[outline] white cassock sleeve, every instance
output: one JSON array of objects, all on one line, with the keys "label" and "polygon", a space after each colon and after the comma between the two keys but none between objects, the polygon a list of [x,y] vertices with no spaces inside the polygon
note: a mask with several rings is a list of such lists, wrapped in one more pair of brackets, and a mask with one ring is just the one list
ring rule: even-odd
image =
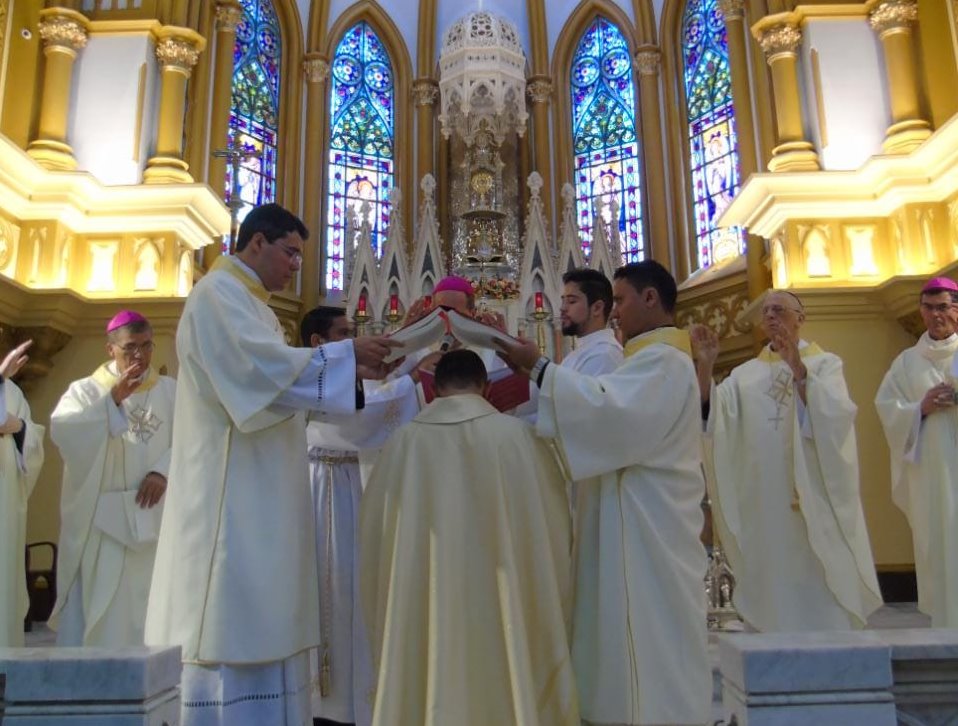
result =
[{"label": "white cassock sleeve", "polygon": [[[352,351],[352,341],[343,341],[317,347],[314,353],[307,365],[290,387],[280,392],[274,405],[282,406],[295,410],[307,410],[320,411],[332,414],[355,412],[356,383],[354,365],[352,375],[344,365],[330,366],[330,347],[347,343],[350,355]],[[331,400],[319,392],[325,388],[335,391],[348,385],[352,393],[349,402],[339,395]]]},{"label": "white cassock sleeve", "polygon": [[884,378],[876,395],[875,404],[888,441],[893,463],[893,484],[900,479],[901,462],[916,463],[920,455],[920,436],[922,420],[921,411],[921,401],[910,401],[902,384],[905,373],[901,358],[894,362]]},{"label": "white cassock sleeve", "polygon": [[545,371],[540,392],[537,432],[540,436],[559,439],[569,464],[572,477],[576,481],[625,468],[651,459],[680,418],[688,399],[687,383],[694,380],[694,372],[682,370],[681,381],[674,368],[683,364],[679,352],[665,345],[653,345],[630,357],[616,371],[595,378],[550,363]]},{"label": "white cassock sleeve", "polygon": [[382,382],[365,381],[365,407],[351,415],[314,413],[310,414],[310,423],[321,425],[321,440],[324,448],[361,451],[380,448],[397,428],[412,420],[420,410],[417,387],[410,376],[406,375],[395,379]]}]

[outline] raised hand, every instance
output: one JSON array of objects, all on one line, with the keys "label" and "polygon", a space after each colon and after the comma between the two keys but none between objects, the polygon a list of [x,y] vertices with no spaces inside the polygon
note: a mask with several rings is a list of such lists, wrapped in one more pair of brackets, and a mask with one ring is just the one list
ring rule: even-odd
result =
[{"label": "raised hand", "polygon": [[503,332],[507,332],[506,327],[506,322],[505,318],[501,313],[489,311],[484,311],[477,314],[476,319],[480,322],[495,328]]},{"label": "raised hand", "polygon": [[151,508],[159,502],[165,493],[167,485],[167,481],[164,476],[156,472],[149,472],[142,481],[138,489],[135,501],[141,508],[146,509]]},{"label": "raised hand", "polygon": [[114,402],[117,406],[139,388],[143,381],[143,375],[145,372],[145,368],[142,362],[137,361],[121,372],[117,381],[111,389],[111,396]]},{"label": "raised hand", "polygon": [[772,334],[771,339],[774,349],[781,357],[784,362],[790,367],[794,376],[798,379],[804,379],[807,372],[804,365],[801,360],[797,336],[793,337],[783,330]]},{"label": "raised hand", "polygon": [[0,364],[0,377],[6,378],[14,376],[18,373],[28,360],[28,356],[24,353],[29,349],[33,342],[32,339],[24,342],[14,348],[8,353]]},{"label": "raised hand", "polygon": [[425,297],[420,297],[413,302],[409,307],[403,321],[403,327],[419,320],[431,311],[431,306],[427,306]]},{"label": "raised hand", "polygon": [[540,357],[538,345],[534,341],[522,339],[505,341],[497,338],[494,343],[499,349],[499,354],[511,368],[522,372],[527,375]]},{"label": "raised hand", "polygon": [[[384,364],[384,358],[390,353],[393,348],[400,347],[401,343],[384,336],[363,336],[357,338],[352,342],[357,369],[362,369],[362,377],[375,380],[383,377],[391,369]],[[371,372],[376,375],[365,375]]]},{"label": "raised hand", "polygon": [[703,365],[707,365],[711,369],[718,357],[720,345],[718,335],[707,326],[700,324],[695,324],[690,327],[689,331],[694,359]]}]

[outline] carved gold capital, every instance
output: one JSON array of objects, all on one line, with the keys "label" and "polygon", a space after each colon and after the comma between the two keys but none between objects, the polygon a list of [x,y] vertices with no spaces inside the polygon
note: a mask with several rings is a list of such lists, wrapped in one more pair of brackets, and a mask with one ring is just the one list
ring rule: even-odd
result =
[{"label": "carved gold capital", "polygon": [[324,83],[328,78],[330,70],[330,65],[324,57],[316,56],[307,56],[303,62],[303,72],[308,83]]},{"label": "carved gold capital", "polygon": [[918,11],[917,0],[886,0],[876,6],[869,15],[869,21],[873,30],[881,36],[889,32],[909,29],[916,21],[918,17]]},{"label": "carved gold capital", "polygon": [[802,38],[801,30],[797,27],[786,23],[773,26],[762,32],[758,40],[760,45],[769,62],[778,55],[795,54]]},{"label": "carved gold capital", "polygon": [[185,40],[176,38],[166,38],[158,43],[155,51],[158,62],[164,67],[170,67],[189,72],[198,60],[200,51],[191,43]]},{"label": "carved gold capital", "polygon": [[415,80],[412,85],[412,93],[416,106],[431,106],[435,104],[439,96],[439,91],[437,83],[431,79],[426,78]]},{"label": "carved gold capital", "polygon": [[216,27],[217,31],[221,31],[235,33],[236,29],[242,20],[243,13],[242,6],[235,0],[218,0],[215,17]]},{"label": "carved gold capital", "polygon": [[553,91],[553,86],[551,80],[546,77],[535,77],[527,83],[527,93],[533,103],[548,103]]},{"label": "carved gold capital", "polygon": [[718,0],[718,6],[726,21],[734,19],[744,19],[745,13],[745,5],[744,0]]},{"label": "carved gold capital", "polygon": [[88,39],[88,21],[82,14],[63,8],[51,8],[41,12],[41,19],[38,29],[45,46],[57,46],[76,51],[86,46]]},{"label": "carved gold capital", "polygon": [[661,52],[656,48],[641,48],[636,54],[634,60],[634,65],[639,75],[651,76],[659,73],[661,58]]}]

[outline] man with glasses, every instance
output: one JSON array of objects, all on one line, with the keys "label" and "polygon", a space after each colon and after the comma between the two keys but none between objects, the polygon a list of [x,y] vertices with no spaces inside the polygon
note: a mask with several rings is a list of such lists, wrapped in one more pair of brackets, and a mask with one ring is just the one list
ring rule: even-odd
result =
[{"label": "man with glasses", "polygon": [[919,608],[931,616],[933,627],[958,627],[958,457],[958,407],[956,403],[956,373],[952,367],[958,347],[958,285],[951,278],[937,277],[926,282],[920,293],[919,310],[926,329],[915,345],[905,350],[896,358],[881,384],[875,401],[890,448],[893,499],[909,519],[913,535]]},{"label": "man with glasses", "polygon": [[147,615],[146,644],[182,647],[181,725],[305,723],[310,719],[308,649],[319,645],[319,603],[314,518],[306,463],[306,409],[321,414],[349,414],[364,406],[362,379],[382,378],[389,370],[383,361],[394,345],[382,337],[361,337],[311,348],[290,346],[268,301],[272,293],[285,289],[298,272],[308,232],[300,219],[276,203],[252,208],[239,227],[235,256],[221,256],[189,294],[177,329],[176,348],[178,357],[177,404],[170,478]]},{"label": "man with glasses", "polygon": [[162,507],[170,464],[175,388],[175,380],[158,374],[151,364],[154,347],[152,327],[145,316],[126,309],[113,317],[106,327],[108,360],[90,376],[72,383],[51,414],[50,434],[64,461],[57,584],[58,600],[50,623],[58,630],[57,645],[121,647],[144,644],[144,625]]},{"label": "man with glasses", "polygon": [[733,603],[748,626],[760,631],[800,631],[860,628],[881,602],[860,499],[858,463],[854,423],[857,410],[847,391],[840,358],[799,337],[806,316],[801,300],[791,292],[774,290],[766,294],[762,307],[762,327],[770,342],[756,358],[736,368],[716,387],[711,378],[719,347],[716,335],[704,326],[695,326],[691,332],[707,433],[713,451],[706,461],[714,522],[737,580]]}]

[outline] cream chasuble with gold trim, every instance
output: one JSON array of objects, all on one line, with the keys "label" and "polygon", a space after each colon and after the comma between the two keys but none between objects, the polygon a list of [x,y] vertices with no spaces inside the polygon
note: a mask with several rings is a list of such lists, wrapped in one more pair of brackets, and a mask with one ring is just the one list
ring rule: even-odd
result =
[{"label": "cream chasuble with gold trim", "polygon": [[829,630],[864,626],[867,616],[882,604],[859,494],[858,458],[854,425],[857,408],[848,396],[840,359],[815,345],[801,342],[800,355],[807,370],[806,405],[801,403],[789,366],[767,346],[758,357],[734,369],[727,379],[713,389],[707,431],[711,439],[710,491],[714,521],[737,581],[733,600],[738,612],[751,626],[763,631]]},{"label": "cream chasuble with gold trim", "polygon": [[699,539],[703,523],[701,504],[705,489],[701,471],[699,395],[685,332],[667,326],[632,339],[625,347],[626,360],[615,371],[595,378],[552,365],[546,367],[539,399],[538,435],[556,438],[578,485],[573,657],[578,683],[582,718],[594,723],[701,725],[709,719],[712,689],[707,644],[705,591],[706,553]]}]

